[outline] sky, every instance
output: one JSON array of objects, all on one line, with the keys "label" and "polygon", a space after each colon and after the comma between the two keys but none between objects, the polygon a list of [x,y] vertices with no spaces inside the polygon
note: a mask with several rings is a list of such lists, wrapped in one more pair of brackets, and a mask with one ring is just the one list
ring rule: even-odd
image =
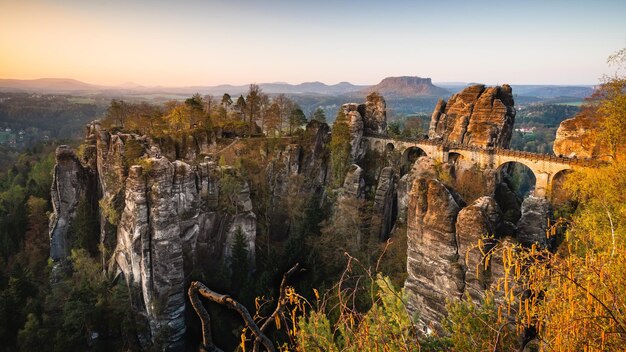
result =
[{"label": "sky", "polygon": [[320,81],[330,84],[346,81],[356,84],[374,84],[388,76],[413,76],[430,77],[435,82],[481,82],[491,84],[595,84],[604,75],[615,71],[605,62],[609,55],[626,46],[626,0],[463,1],[443,0],[436,1],[258,0],[195,0],[164,1],[155,0],[0,0],[0,78],[30,79],[41,78],[71,78],[95,84],[116,85],[128,82],[150,86],[175,86]]}]

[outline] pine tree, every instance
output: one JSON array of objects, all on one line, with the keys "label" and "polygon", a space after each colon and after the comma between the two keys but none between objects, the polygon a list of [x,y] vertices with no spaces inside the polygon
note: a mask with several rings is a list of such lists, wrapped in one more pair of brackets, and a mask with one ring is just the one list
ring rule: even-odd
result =
[{"label": "pine tree", "polygon": [[326,116],[324,110],[320,107],[319,107],[313,112],[311,120],[315,120],[324,123],[326,123]]},{"label": "pine tree", "polygon": [[250,270],[248,245],[246,241],[245,235],[241,228],[237,228],[231,250],[231,288],[233,292],[238,292],[247,285]]}]

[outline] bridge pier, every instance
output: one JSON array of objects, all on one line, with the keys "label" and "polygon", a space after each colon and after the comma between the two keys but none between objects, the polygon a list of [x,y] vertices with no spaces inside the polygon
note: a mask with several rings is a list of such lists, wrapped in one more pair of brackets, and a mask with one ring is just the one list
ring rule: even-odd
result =
[{"label": "bridge pier", "polygon": [[534,192],[534,196],[547,198],[549,194],[551,175],[547,173],[536,173],[535,177],[536,179],[535,189]]}]

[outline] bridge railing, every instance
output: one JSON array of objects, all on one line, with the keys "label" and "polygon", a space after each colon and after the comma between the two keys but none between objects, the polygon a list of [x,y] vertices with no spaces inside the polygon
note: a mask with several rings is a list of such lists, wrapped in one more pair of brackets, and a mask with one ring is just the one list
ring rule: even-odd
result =
[{"label": "bridge railing", "polygon": [[440,140],[436,140],[424,138],[410,138],[383,136],[367,135],[363,137],[370,137],[393,141],[396,141],[415,144],[440,145],[447,149],[457,149],[475,152],[484,152],[493,153],[499,155],[517,157],[526,159],[546,161],[565,164],[592,167],[602,164],[601,162],[587,158],[583,158],[558,156],[552,154],[536,153],[509,149],[497,147],[483,147],[463,144],[456,142],[445,142]]}]

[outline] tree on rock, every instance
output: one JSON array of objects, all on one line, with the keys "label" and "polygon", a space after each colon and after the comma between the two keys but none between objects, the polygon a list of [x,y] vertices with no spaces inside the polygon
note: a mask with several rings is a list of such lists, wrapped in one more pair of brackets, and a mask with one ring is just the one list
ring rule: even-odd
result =
[{"label": "tree on rock", "polygon": [[313,113],[311,119],[317,121],[324,123],[326,123],[326,116],[324,110],[320,107],[318,107]]}]

